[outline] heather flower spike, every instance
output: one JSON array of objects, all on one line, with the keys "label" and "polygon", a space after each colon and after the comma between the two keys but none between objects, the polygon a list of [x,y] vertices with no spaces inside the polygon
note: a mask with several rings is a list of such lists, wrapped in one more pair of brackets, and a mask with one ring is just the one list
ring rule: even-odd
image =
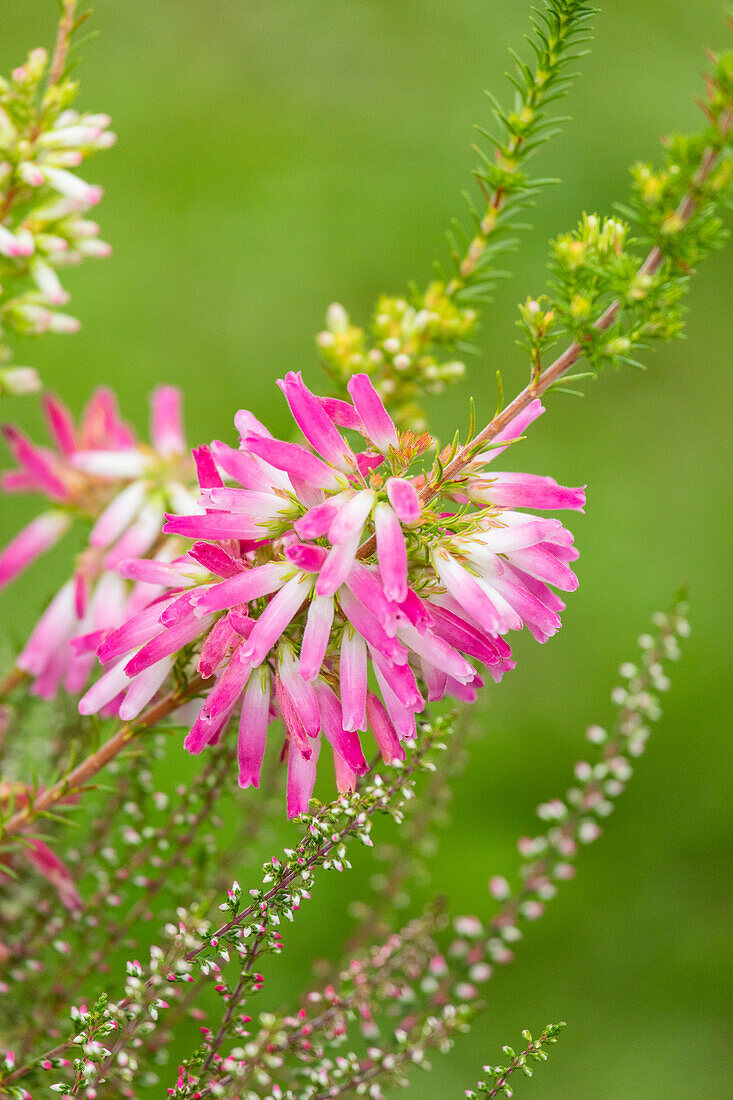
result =
[{"label": "heather flower spike", "polygon": [[[132,717],[165,682],[176,654],[193,643],[197,670],[211,684],[184,744],[194,754],[220,739],[231,716],[239,712],[239,784],[258,785],[267,721],[277,714],[283,721],[288,763],[288,813],[302,813],[312,790],[322,733],[335,756],[338,788],[349,791],[366,766],[360,735],[370,731],[386,760],[402,758],[401,743],[416,737],[416,715],[447,695],[472,702],[483,683],[481,667],[497,682],[514,664],[506,635],[525,626],[542,643],[557,631],[562,602],[549,585],[570,591],[578,584],[568,564],[577,556],[572,536],[557,519],[542,519],[513,507],[583,509],[584,490],[563,488],[549,478],[492,473],[491,463],[544,409],[538,400],[498,439],[503,445],[480,453],[438,499],[424,506],[419,491],[429,471],[419,465],[421,455],[436,445],[424,438],[416,459],[413,435],[400,436],[367,374],[354,375],[347,386],[354,402],[331,404],[309,391],[300,374],[290,373],[279,383],[307,445],[277,440],[247,410],[238,412],[239,449],[216,442],[197,463],[201,485],[197,511],[168,515],[162,531],[188,549],[189,566],[181,556],[165,562],[124,561],[123,576],[158,582],[148,606],[135,599],[127,621],[104,634],[96,653],[111,667],[80,701],[84,714],[116,705],[122,718]],[[135,479],[96,522],[104,530],[139,505]],[[76,467],[102,473],[107,463],[89,454],[74,459]],[[170,438],[180,447],[180,432],[155,425],[157,447]],[[158,406],[174,415],[169,397]]]},{"label": "heather flower spike", "polygon": [[[18,668],[32,678],[32,692],[51,699],[61,685],[74,694],[84,689],[96,661],[95,650],[109,630],[136,614],[178,575],[169,560],[176,555],[175,541],[162,539],[161,528],[166,510],[190,511],[197,507],[192,490],[196,474],[183,437],[180,392],[173,387],[159,387],[151,396],[151,448],[139,443],[132,428],[120,418],[115,397],[109,390],[99,389],[91,398],[77,427],[67,407],[52,394],[42,398],[51,447],[37,445],[11,425],[2,430],[18,467],[1,475],[5,492],[42,494],[52,507],[30,522],[0,553],[0,588],[10,582],[59,541],[72,524],[90,526],[87,545],[78,556],[74,573],[49,604],[16,661]],[[133,717],[155,694],[165,677],[152,674],[145,688],[137,685],[120,712]],[[130,572],[120,568],[127,558],[153,557]],[[198,571],[195,562],[185,558],[185,579]],[[118,693],[131,685],[121,682]],[[103,702],[106,709],[114,695]]]}]

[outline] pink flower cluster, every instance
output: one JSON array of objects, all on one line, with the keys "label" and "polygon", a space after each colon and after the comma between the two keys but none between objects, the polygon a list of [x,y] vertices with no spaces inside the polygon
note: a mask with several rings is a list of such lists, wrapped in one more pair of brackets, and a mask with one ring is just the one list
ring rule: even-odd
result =
[{"label": "pink flower cluster", "polygon": [[114,394],[101,388],[90,399],[77,429],[69,410],[57,399],[48,395],[42,404],[53,448],[38,446],[12,425],[3,427],[3,436],[19,468],[2,474],[2,488],[7,492],[29,492],[43,494],[53,506],[29,523],[0,554],[0,589],[62,538],[76,518],[92,523],[87,546],[78,557],[74,573],[52,599],[18,658],[17,667],[32,677],[32,692],[50,699],[61,684],[72,694],[84,689],[96,660],[93,649],[70,644],[77,635],[94,636],[99,643],[106,633],[151,600],[157,590],[146,584],[131,586],[120,577],[118,565],[125,558],[147,554],[166,556],[177,551],[175,545],[162,537],[161,528],[166,510],[188,512],[197,505],[190,489],[194,476],[182,429],[179,390],[164,386],[152,393],[151,448],[139,443],[132,428],[120,418]]},{"label": "pink flower cluster", "polygon": [[[514,665],[505,635],[524,626],[542,643],[558,630],[563,603],[550,586],[569,592],[578,585],[569,563],[577,556],[572,537],[559,520],[536,517],[522,508],[583,510],[584,490],[560,487],[552,478],[489,471],[489,464],[544,411],[538,399],[431,504],[422,502],[425,474],[411,467],[433,441],[399,434],[367,375],[353,375],[348,386],[351,402],[318,397],[307,388],[299,374],[289,373],[280,385],[307,445],[278,440],[248,411],[234,417],[241,441],[237,449],[217,440],[194,451],[200,489],[198,506],[168,516],[163,531],[179,550],[148,557],[155,528],[135,520],[133,536],[123,535],[111,554],[120,574],[150,599],[130,598],[125,620],[109,631],[90,622],[73,644],[79,659],[95,652],[108,669],[79,702],[82,713],[116,710],[124,719],[134,718],[165,684],[175,662],[197,670],[206,685],[205,698],[183,744],[193,754],[218,741],[238,714],[239,785],[259,785],[269,723],[281,717],[287,745],[287,806],[290,817],[307,810],[323,738],[332,747],[338,790],[349,790],[368,768],[360,736],[369,729],[387,763],[404,758],[403,744],[416,736],[416,714],[447,695],[471,702],[484,682],[477,665],[497,681]],[[127,514],[120,501],[132,486],[111,504],[94,528],[121,532],[109,516]],[[104,455],[74,457],[73,467],[102,475]],[[45,649],[45,636],[35,636],[24,653],[25,668]],[[186,553],[180,540],[192,540]]]}]

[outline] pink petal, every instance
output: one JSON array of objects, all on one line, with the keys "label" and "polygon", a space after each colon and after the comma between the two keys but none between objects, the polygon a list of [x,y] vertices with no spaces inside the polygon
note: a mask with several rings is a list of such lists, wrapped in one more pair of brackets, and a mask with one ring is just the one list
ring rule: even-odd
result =
[{"label": "pink petal", "polygon": [[392,477],[386,481],[386,489],[390,503],[402,522],[406,524],[411,524],[417,521],[421,515],[422,507],[418,493],[413,484],[405,479]]},{"label": "pink petal", "polygon": [[316,582],[316,591],[318,595],[325,596],[334,595],[343,584],[347,577],[355,561],[361,538],[361,531],[357,531],[349,540],[334,545],[329,552]]},{"label": "pink petal", "polygon": [[308,812],[309,802],[315,785],[317,762],[320,749],[320,736],[311,743],[313,748],[309,759],[305,759],[291,741],[288,754],[287,793],[287,815],[289,819]]},{"label": "pink petal", "polygon": [[178,387],[168,386],[159,386],[151,394],[151,439],[155,450],[166,458],[174,454],[183,454],[186,450],[186,445],[182,419],[182,393]]},{"label": "pink petal", "polygon": [[68,499],[70,493],[63,481],[57,476],[52,459],[12,425],[3,425],[2,434],[11,452],[16,460],[50,498],[62,501]]},{"label": "pink petal", "polygon": [[578,586],[578,580],[574,573],[562,562],[546,549],[540,546],[535,546],[513,551],[510,556],[510,561],[516,564],[519,568],[540,580],[553,585],[564,591],[574,591]]},{"label": "pink petal", "polygon": [[71,524],[71,517],[61,512],[50,511],[40,515],[24,528],[19,533],[0,553],[0,588],[5,586],[25,569],[38,557],[56,544]]},{"label": "pink petal", "polygon": [[146,484],[142,481],[134,481],[115,496],[99,516],[93,527],[89,537],[91,545],[98,548],[108,547],[116,540],[140,512],[144,505],[147,493]]},{"label": "pink petal", "polygon": [[142,710],[152,699],[166,680],[173,666],[174,661],[173,657],[169,656],[146,670],[134,679],[119,707],[119,717],[124,721],[130,721],[139,715]]},{"label": "pink petal", "polygon": [[244,445],[249,452],[259,456],[275,467],[295,476],[317,488],[336,490],[345,488],[345,479],[343,474],[337,472],[316,456],[297,444],[272,439],[250,432],[245,436]]},{"label": "pink petal", "polygon": [[399,445],[397,433],[393,422],[368,376],[364,374],[355,374],[349,380],[347,388],[358,414],[364,425],[368,439],[381,451],[387,453],[390,447],[397,449]]},{"label": "pink petal", "polygon": [[205,445],[202,445],[196,448],[193,448],[192,453],[196,468],[198,482],[201,488],[211,488],[224,485],[215,461],[212,455],[210,448]]},{"label": "pink petal", "polygon": [[32,839],[27,840],[23,851],[27,860],[56,890],[61,903],[69,912],[77,912],[83,908],[83,902],[70,871],[57,855],[42,841]]},{"label": "pink petal", "polygon": [[370,729],[379,747],[384,762],[388,764],[405,759],[405,752],[384,706],[377,696],[370,691],[367,695],[366,709]]},{"label": "pink petal", "polygon": [[487,483],[478,482],[476,487],[471,486],[472,496],[500,507],[517,508],[532,508],[556,510],[561,509],[584,510],[585,500],[584,488],[567,488],[559,485],[555,479],[543,476],[517,473],[496,473],[492,473],[492,480]]},{"label": "pink petal", "polygon": [[286,583],[272,599],[258,619],[247,643],[247,654],[251,657],[253,667],[258,667],[307,598],[312,588],[312,577],[308,575],[298,574]]},{"label": "pink petal", "polygon": [[320,672],[329,642],[334,613],[334,597],[315,596],[310,603],[302,641],[300,663],[300,674],[305,681],[311,682],[316,679]]},{"label": "pink petal", "polygon": [[244,571],[231,578],[215,584],[194,598],[196,614],[200,615],[230,608],[268,595],[280,589],[293,574],[291,565],[270,562]]},{"label": "pink petal", "polygon": [[351,731],[367,729],[366,712],[367,680],[367,654],[366,645],[361,635],[355,631],[351,625],[347,624],[343,632],[340,654],[340,687],[343,728]]},{"label": "pink petal", "polygon": [[47,394],[42,399],[43,408],[48,427],[60,451],[67,456],[71,455],[76,449],[75,427],[72,415],[67,407],[55,395]]},{"label": "pink petal", "polygon": [[251,675],[245,690],[240,719],[238,743],[239,787],[246,788],[251,785],[259,789],[262,764],[265,751],[271,691],[269,671],[264,667],[254,671]]},{"label": "pink petal", "polygon": [[377,495],[372,490],[360,490],[340,507],[329,526],[328,533],[329,541],[333,544],[343,543],[352,540],[355,536],[360,538],[366,520],[370,514]]},{"label": "pink petal", "polygon": [[109,449],[129,448],[135,446],[136,441],[135,432],[119,417],[117,398],[109,388],[100,387],[93,394],[84,411],[80,431],[80,447],[84,449]]},{"label": "pink petal", "polygon": [[188,620],[163,631],[142,646],[136,655],[132,657],[125,667],[128,676],[132,677],[168,655],[175,653],[197,637],[206,632],[211,624],[213,619],[209,618]]},{"label": "pink petal", "polygon": [[325,562],[328,552],[324,547],[296,542],[288,545],[284,551],[284,555],[287,560],[303,571],[315,573],[319,572]]},{"label": "pink petal", "polygon": [[358,736],[353,732],[346,730],[343,725],[341,706],[335,693],[322,681],[317,681],[315,688],[321,715],[323,732],[335,751],[348,765],[351,770],[360,775],[367,772],[368,768]]},{"label": "pink petal", "polygon": [[353,499],[352,491],[348,491],[334,496],[312,507],[299,519],[294,523],[294,528],[299,537],[303,539],[313,539],[321,537],[327,533],[332,522],[349,500]]},{"label": "pink petal", "polygon": [[203,542],[197,542],[188,550],[188,556],[200,564],[211,573],[226,579],[237,575],[243,571],[244,566],[233,558],[221,547]]},{"label": "pink petal", "polygon": [[388,660],[396,664],[405,664],[409,656],[406,647],[388,635],[371,610],[367,607],[347,589],[342,589],[339,594],[339,600],[342,612],[362,637]]},{"label": "pink petal", "polygon": [[287,693],[294,708],[307,735],[312,738],[317,735],[321,727],[320,715],[315,693],[311,683],[306,681],[301,675],[298,662],[289,646],[285,644],[280,647],[278,653],[278,675],[283,690]]},{"label": "pink petal", "polygon": [[407,556],[405,542],[401,526],[396,514],[388,504],[380,502],[376,505],[374,517],[377,545],[377,556],[384,587],[384,592],[387,599],[399,603],[407,598]]},{"label": "pink petal", "polygon": [[356,466],[353,452],[337,430],[316,396],[303,383],[301,373],[288,372],[284,380],[278,380],[278,384],[284,393],[294,419],[310,444],[326,461],[347,473],[352,472]]},{"label": "pink petal", "polygon": [[69,580],[56,594],[44,612],[16,662],[18,668],[35,676],[40,675],[55,652],[67,642],[76,624],[74,609],[74,582]]},{"label": "pink petal", "polygon": [[268,533],[266,526],[252,522],[247,515],[236,513],[212,513],[200,515],[180,516],[166,513],[166,522],[163,527],[163,533],[179,534],[192,539],[256,539],[265,537]]}]

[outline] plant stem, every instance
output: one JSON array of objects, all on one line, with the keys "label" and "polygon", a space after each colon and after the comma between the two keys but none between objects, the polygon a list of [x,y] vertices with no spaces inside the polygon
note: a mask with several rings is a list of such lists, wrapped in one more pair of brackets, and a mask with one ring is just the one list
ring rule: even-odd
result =
[{"label": "plant stem", "polygon": [[[461,448],[451,462],[446,466],[438,479],[425,485],[419,495],[422,503],[427,504],[439,494],[443,487],[459,476],[470,463],[480,447],[488,444],[502,431],[533,401],[546,391],[574,366],[584,353],[584,348],[579,342],[572,342],[559,357],[535,378],[467,444]],[[719,153],[710,146],[703,154],[691,188],[678,206],[676,213],[683,225],[688,223],[697,206],[697,191],[710,175],[717,162]],[[654,245],[639,269],[638,275],[654,276],[663,264],[665,256],[658,246]],[[601,332],[605,331],[614,323],[623,305],[617,300],[612,302],[595,322],[594,327]],[[362,560],[374,555],[376,548],[376,536],[372,535],[359,549],[357,557]],[[726,114],[720,118],[719,131],[725,137],[733,124],[733,116]]]},{"label": "plant stem", "polygon": [[205,682],[198,675],[184,687],[175,689],[132,721],[125,724],[99,748],[59,781],[39,794],[33,801],[13,815],[0,829],[0,835],[7,837],[24,829],[28,823],[41,813],[46,812],[70,793],[83,790],[91,778],[117,756],[142,732],[153,727],[166,718],[184,702],[198,692]]}]

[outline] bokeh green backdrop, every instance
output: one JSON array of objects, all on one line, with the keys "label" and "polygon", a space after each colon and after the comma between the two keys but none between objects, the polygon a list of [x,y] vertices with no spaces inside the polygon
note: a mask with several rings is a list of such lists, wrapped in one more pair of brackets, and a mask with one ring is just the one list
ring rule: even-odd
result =
[{"label": "bokeh green backdrop", "polygon": [[[291,367],[320,383],[313,340],[328,302],[336,298],[362,320],[378,292],[428,278],[432,259],[446,254],[442,233],[469,183],[471,123],[489,118],[483,87],[503,91],[508,46],[520,44],[528,16],[526,0],[99,0],[93,23],[103,34],[84,49],[82,106],[111,112],[120,143],[86,167],[86,177],[107,187],[98,215],[115,256],[67,275],[82,333],[27,343],[21,353],[76,410],[97,382],[118,388],[125,413],[143,427],[147,392],[163,379],[184,387],[190,441],[229,436],[234,410],[247,405],[276,432],[290,430],[275,378]],[[543,649],[520,638],[518,669],[481,702],[482,739],[472,747],[472,765],[456,785],[453,824],[434,863],[433,887],[450,893],[455,911],[488,911],[488,874],[512,870],[514,837],[532,829],[536,802],[564,791],[589,722],[610,720],[609,690],[654,609],[668,604],[680,581],[690,581],[692,631],[658,730],[601,842],[581,855],[578,873],[488,988],[488,1009],[468,1036],[417,1085],[425,1098],[456,1097],[521,1029],[564,1018],[570,1024],[548,1066],[518,1094],[568,1100],[727,1095],[725,1022],[730,970],[730,605],[728,408],[733,247],[708,260],[693,288],[687,340],[652,356],[648,372],[612,373],[589,385],[584,400],[558,395],[523,447],[521,466],[589,487],[587,515],[572,520],[580,549],[580,590],[570,599],[561,634]],[[480,354],[467,382],[432,404],[432,425],[445,436],[465,422],[470,391],[483,415],[493,410],[497,367],[510,394],[523,383],[526,368],[515,341],[515,301],[543,289],[547,237],[572,226],[583,210],[607,212],[626,192],[628,162],[656,156],[660,132],[694,127],[704,46],[725,43],[727,33],[718,0],[608,0],[596,21],[596,46],[568,103],[574,120],[542,155],[541,175],[561,175],[564,185],[546,193],[513,264],[515,275],[485,319]],[[314,956],[333,954],[349,925],[347,903],[360,892],[358,874],[327,879],[291,937],[272,989],[284,998],[303,987]],[[52,0],[4,0],[0,13],[0,60],[4,72],[54,32]],[[2,600],[5,637],[22,637],[66,566],[50,561]],[[33,503],[11,501],[2,508],[3,541],[33,512]],[[8,402],[9,413],[31,428],[39,422],[29,400]]]}]

